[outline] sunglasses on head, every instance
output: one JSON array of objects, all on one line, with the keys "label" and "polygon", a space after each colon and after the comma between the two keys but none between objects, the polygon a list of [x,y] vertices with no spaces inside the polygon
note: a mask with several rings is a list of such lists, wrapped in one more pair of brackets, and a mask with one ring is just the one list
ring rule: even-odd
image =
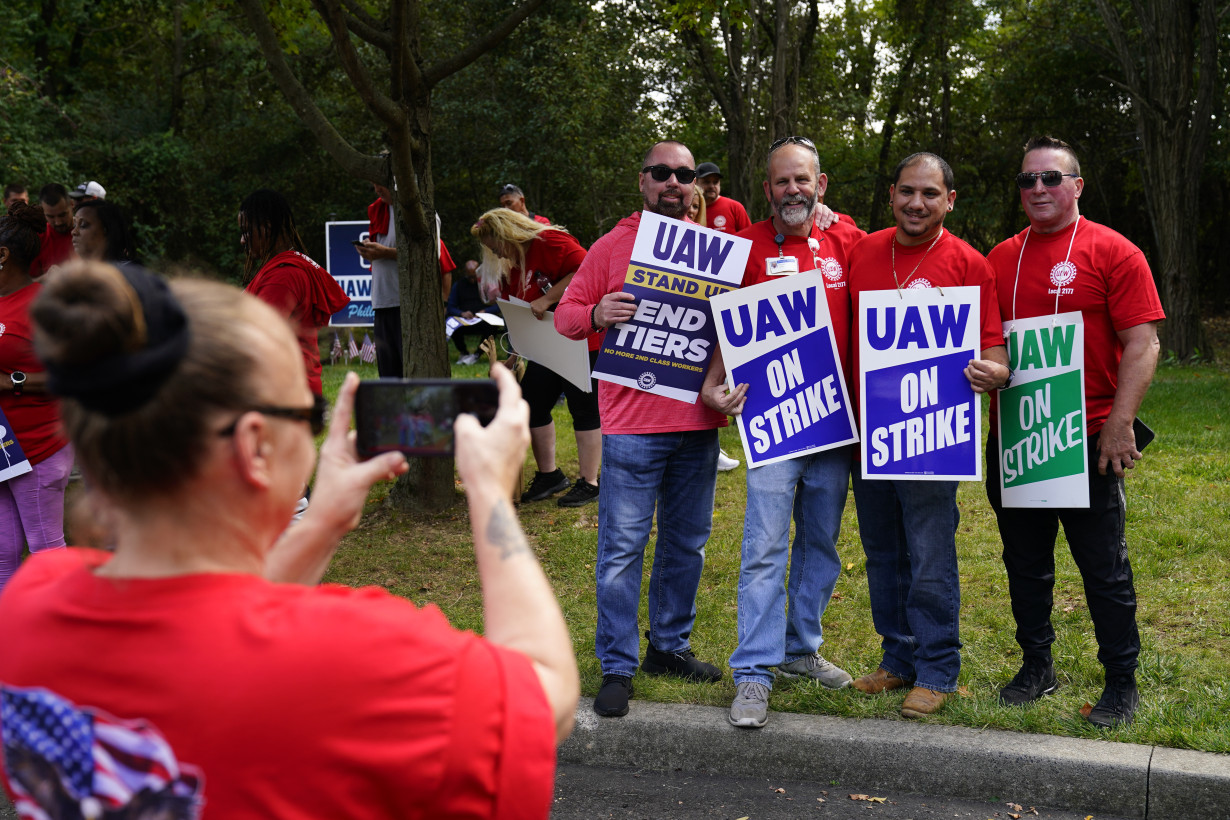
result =
[{"label": "sunglasses on head", "polygon": [[673,174],[678,182],[685,185],[693,182],[696,177],[696,170],[684,167],[672,168],[663,164],[651,165],[642,169],[642,173],[647,173],[651,175],[652,179],[658,182],[666,182]]},{"label": "sunglasses on head", "polygon": [[1020,189],[1025,190],[1033,188],[1039,178],[1047,188],[1059,187],[1065,177],[1079,177],[1074,173],[1066,173],[1056,170],[1049,170],[1041,172],[1021,172],[1016,177],[1016,181]]},{"label": "sunglasses on head", "polygon": [[770,153],[787,144],[795,144],[803,146],[814,151],[816,150],[814,144],[810,139],[800,136],[789,136],[777,140],[772,143],[770,147]]},{"label": "sunglasses on head", "polygon": [[[327,419],[329,407],[327,400],[320,396],[315,396],[312,407],[302,408],[293,408],[259,405],[247,408],[243,413],[254,412],[267,416],[300,421],[308,423],[313,436],[321,434],[324,430]],[[220,436],[229,436],[234,434],[239,418],[235,419],[231,424],[219,431]]]}]

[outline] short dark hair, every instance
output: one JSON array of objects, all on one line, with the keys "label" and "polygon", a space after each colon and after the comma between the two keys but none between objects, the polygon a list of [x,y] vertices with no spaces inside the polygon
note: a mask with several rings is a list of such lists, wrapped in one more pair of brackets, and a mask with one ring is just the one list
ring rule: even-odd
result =
[{"label": "short dark hair", "polygon": [[106,238],[106,247],[104,253],[104,260],[109,262],[136,261],[135,246],[128,220],[123,210],[118,204],[104,200],[94,199],[78,204],[74,212],[78,214],[87,209],[93,209]]},{"label": "short dark hair", "polygon": [[55,206],[68,197],[67,189],[62,185],[58,183],[48,183],[41,188],[39,197],[40,203]]},{"label": "short dark hair", "polygon": [[14,194],[20,194],[27,193],[27,189],[24,185],[16,183],[10,183],[4,187],[3,198],[5,199]]},{"label": "short dark hair", "polygon": [[1063,140],[1046,135],[1037,135],[1029,139],[1025,145],[1023,153],[1027,154],[1035,150],[1049,149],[1059,151],[1067,154],[1071,162],[1070,171],[1080,176],[1080,165],[1079,160],[1073,148]]},{"label": "short dark hair", "polygon": [[898,183],[900,175],[905,169],[917,164],[925,162],[933,165],[940,170],[946,191],[954,191],[954,176],[951,166],[942,158],[932,152],[917,152],[908,156],[899,163],[894,171],[892,181],[894,186]]},{"label": "short dark hair", "polygon": [[524,198],[524,193],[520,187],[511,183],[507,183],[500,186],[498,195],[502,197],[505,195],[512,194]]},{"label": "short dark hair", "polygon": [[41,250],[40,236],[45,229],[46,221],[42,208],[19,201],[13,203],[0,218],[0,246],[8,248],[12,261],[21,269],[27,271]]},{"label": "short dark hair", "polygon": [[657,147],[664,145],[677,145],[691,153],[689,148],[679,140],[668,139],[654,143],[646,152],[642,160],[641,167],[645,167],[651,154],[655,151]]}]

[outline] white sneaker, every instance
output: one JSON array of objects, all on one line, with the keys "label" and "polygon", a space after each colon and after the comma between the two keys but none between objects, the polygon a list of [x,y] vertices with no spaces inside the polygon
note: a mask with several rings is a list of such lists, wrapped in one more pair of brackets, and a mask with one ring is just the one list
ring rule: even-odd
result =
[{"label": "white sneaker", "polygon": [[477,363],[479,358],[478,353],[472,353],[461,356],[458,360],[458,364],[465,365],[472,365]]},{"label": "white sneaker", "polygon": [[737,684],[737,691],[736,696],[730,708],[728,719],[731,725],[742,728],[761,728],[767,723],[769,692],[769,688],[763,684],[753,681],[745,681]]},{"label": "white sneaker", "polygon": [[734,469],[740,465],[739,461],[729,456],[724,451],[720,450],[717,462],[717,471],[722,472],[729,471]]}]

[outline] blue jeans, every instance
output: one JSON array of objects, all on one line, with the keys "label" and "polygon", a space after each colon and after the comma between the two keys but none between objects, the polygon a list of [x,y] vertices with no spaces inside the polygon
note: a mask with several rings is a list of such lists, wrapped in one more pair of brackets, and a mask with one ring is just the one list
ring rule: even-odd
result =
[{"label": "blue jeans", "polygon": [[704,561],[704,547],[711,531],[718,449],[717,430],[704,430],[636,435],[605,434],[602,438],[602,480],[599,486],[599,520],[596,577],[598,614],[595,649],[604,674],[634,675],[638,665],[640,638],[638,616],[644,553],[657,509],[658,531],[648,590],[649,640],[657,650],[677,653],[689,648],[689,640],[696,614],[695,600]]},{"label": "blue jeans", "polygon": [[[849,486],[852,452],[849,446],[749,469],[747,473],[747,496],[738,599],[738,645],[730,660],[735,682],[754,681],[771,687],[775,675],[769,668],[816,652],[823,642],[821,619],[840,573],[840,558],[835,548]],[[792,515],[795,523],[795,540],[789,544],[789,532]]]},{"label": "blue jeans", "polygon": [[888,672],[922,687],[941,692],[956,692],[960,663],[959,613],[960,596],[955,537],[960,514],[956,505],[957,481],[864,480],[855,469],[853,485],[860,532],[865,553],[871,607],[875,628],[882,638],[883,658],[880,666]]}]

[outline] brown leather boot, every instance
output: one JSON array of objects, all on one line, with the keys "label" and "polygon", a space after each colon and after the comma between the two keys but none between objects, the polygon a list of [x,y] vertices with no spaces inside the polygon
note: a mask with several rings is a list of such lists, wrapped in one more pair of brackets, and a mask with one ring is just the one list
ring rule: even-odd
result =
[{"label": "brown leather boot", "polygon": [[915,686],[907,696],[903,703],[901,711],[902,716],[908,718],[917,718],[932,714],[940,709],[948,697],[949,694]]},{"label": "brown leather boot", "polygon": [[877,694],[885,691],[897,689],[907,685],[905,680],[890,673],[882,668],[879,668],[872,673],[854,680],[851,685],[856,689],[867,694]]}]

